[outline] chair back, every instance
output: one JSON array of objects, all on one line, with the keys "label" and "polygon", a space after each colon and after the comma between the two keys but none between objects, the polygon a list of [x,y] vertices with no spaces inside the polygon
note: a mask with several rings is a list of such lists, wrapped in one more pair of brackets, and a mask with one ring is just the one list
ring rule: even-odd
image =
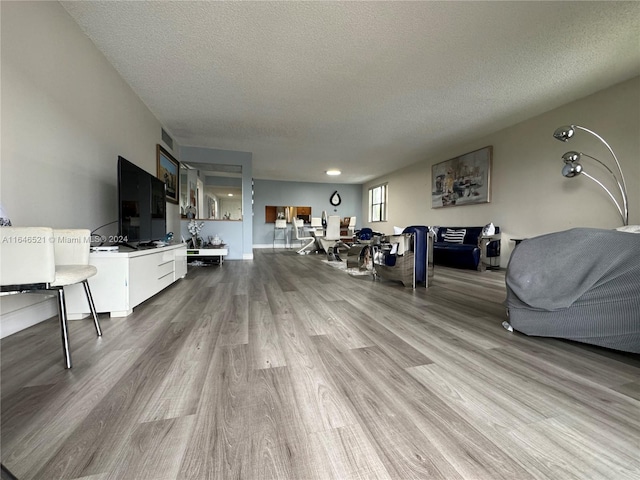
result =
[{"label": "chair back", "polygon": [[278,229],[286,229],[287,226],[286,221],[285,219],[276,219],[275,224],[275,228]]},{"label": "chair back", "polygon": [[301,219],[294,218],[292,222],[292,228],[294,235],[295,240],[300,240],[300,236],[299,229],[303,227],[305,222]]},{"label": "chair back", "polygon": [[8,227],[0,227],[0,285],[4,286],[11,285],[21,285],[43,283],[52,283],[55,279],[55,261],[53,228],[45,227]]},{"label": "chair back", "polygon": [[311,220],[311,226],[315,236],[323,236],[324,234],[322,221],[321,217],[312,217]]},{"label": "chair back", "polygon": [[91,232],[87,229],[53,229],[55,241],[54,245],[55,257],[55,265],[88,265],[89,261],[90,247],[90,236]]},{"label": "chair back", "polygon": [[352,236],[355,234],[356,218],[355,216],[351,216],[349,221],[348,228],[348,234]]},{"label": "chair back", "polygon": [[328,216],[327,227],[325,238],[328,240],[340,240],[340,222],[341,216]]}]

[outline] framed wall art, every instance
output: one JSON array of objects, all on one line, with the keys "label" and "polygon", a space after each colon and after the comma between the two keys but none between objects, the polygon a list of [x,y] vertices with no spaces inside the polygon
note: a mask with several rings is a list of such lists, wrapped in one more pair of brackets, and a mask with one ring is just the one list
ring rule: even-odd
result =
[{"label": "framed wall art", "polygon": [[488,146],[436,164],[432,166],[432,208],[450,207],[490,202],[490,183],[492,159],[492,146]]},{"label": "framed wall art", "polygon": [[166,201],[173,203],[178,204],[179,194],[179,178],[180,164],[173,156],[160,145],[158,143],[157,148],[157,177],[164,181],[166,185]]}]

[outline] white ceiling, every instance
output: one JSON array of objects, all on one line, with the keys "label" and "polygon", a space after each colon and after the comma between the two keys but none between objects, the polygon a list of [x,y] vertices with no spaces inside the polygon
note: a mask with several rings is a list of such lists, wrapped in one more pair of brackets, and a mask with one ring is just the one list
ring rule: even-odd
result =
[{"label": "white ceiling", "polygon": [[[640,74],[640,2],[434,2],[253,2],[65,1],[61,3],[179,144],[252,152],[254,178],[318,182],[360,183],[426,158],[464,138],[478,138]],[[343,176],[328,178],[323,172],[333,167],[343,170]]]}]

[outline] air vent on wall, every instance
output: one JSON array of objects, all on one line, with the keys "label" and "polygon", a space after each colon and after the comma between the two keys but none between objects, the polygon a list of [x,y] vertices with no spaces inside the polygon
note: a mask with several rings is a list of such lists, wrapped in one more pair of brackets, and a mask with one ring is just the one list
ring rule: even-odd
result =
[{"label": "air vent on wall", "polygon": [[162,128],[161,130],[161,134],[162,140],[172,151],[173,149],[173,140],[171,136]]}]

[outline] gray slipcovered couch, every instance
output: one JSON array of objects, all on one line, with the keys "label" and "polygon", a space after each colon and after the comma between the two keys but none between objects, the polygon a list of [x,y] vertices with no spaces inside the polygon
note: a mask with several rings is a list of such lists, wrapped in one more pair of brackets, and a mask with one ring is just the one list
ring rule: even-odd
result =
[{"label": "gray slipcovered couch", "polygon": [[505,303],[508,309],[509,322],[513,329],[529,335],[562,338],[628,352],[640,353],[640,234],[589,228],[577,228],[524,240],[513,250],[506,272],[507,297]]}]

